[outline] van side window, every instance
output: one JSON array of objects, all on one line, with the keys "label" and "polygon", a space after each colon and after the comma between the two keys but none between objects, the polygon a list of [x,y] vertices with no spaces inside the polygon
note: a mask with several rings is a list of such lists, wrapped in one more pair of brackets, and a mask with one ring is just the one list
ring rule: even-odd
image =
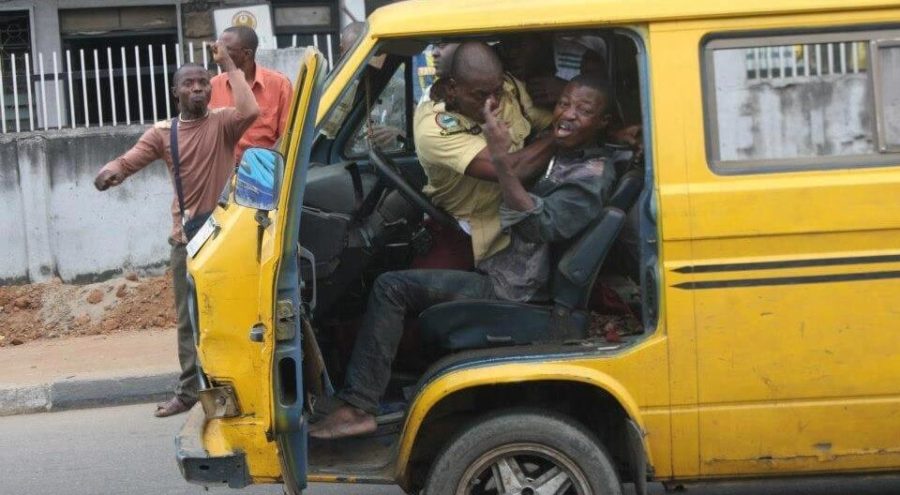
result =
[{"label": "van side window", "polygon": [[[891,140],[900,147],[900,126],[896,118],[900,113],[900,46],[881,47],[874,63],[871,55],[877,40],[896,35],[888,32],[857,32],[739,39],[715,39],[706,43],[704,50],[704,79],[708,153],[713,170],[722,173],[754,173],[766,171],[884,165],[898,159],[884,154],[892,149],[883,144]],[[880,99],[895,104],[884,108],[877,104]],[[885,69],[880,77],[875,74],[882,65]],[[882,129],[877,122],[890,122]]]}]

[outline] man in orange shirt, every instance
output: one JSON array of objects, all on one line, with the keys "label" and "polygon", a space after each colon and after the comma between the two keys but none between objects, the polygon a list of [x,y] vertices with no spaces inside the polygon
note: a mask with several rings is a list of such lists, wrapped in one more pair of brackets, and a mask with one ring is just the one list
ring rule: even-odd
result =
[{"label": "man in orange shirt", "polygon": [[[293,94],[291,83],[284,75],[256,64],[255,57],[259,39],[253,29],[245,26],[234,26],[225,29],[217,41],[225,46],[236,67],[242,70],[257,102],[260,110],[259,116],[241,138],[235,147],[234,154],[236,163],[248,147],[272,148],[284,132]],[[211,78],[212,96],[209,104],[210,108],[234,107],[234,102],[231,84],[228,80],[228,76],[224,73]]]}]

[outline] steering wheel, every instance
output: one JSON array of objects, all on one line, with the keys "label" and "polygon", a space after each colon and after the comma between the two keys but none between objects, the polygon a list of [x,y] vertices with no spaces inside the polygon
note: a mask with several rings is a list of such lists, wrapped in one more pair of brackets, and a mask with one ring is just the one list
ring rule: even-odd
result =
[{"label": "steering wheel", "polygon": [[369,157],[371,162],[378,171],[380,175],[408,201],[423,211],[430,217],[442,225],[462,231],[461,227],[454,217],[436,206],[420,191],[408,184],[402,176],[397,172],[396,165],[380,149],[370,148]]}]

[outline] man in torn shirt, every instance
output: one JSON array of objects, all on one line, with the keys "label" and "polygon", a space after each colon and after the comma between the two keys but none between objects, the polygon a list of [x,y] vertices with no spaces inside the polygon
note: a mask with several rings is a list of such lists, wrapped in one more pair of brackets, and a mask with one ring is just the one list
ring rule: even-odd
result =
[{"label": "man in torn shirt", "polygon": [[402,334],[405,314],[416,314],[436,304],[461,299],[498,299],[516,301],[540,301],[549,299],[550,245],[574,238],[597,217],[610,194],[615,178],[614,168],[606,163],[605,154],[596,144],[609,121],[608,93],[603,84],[589,76],[578,76],[566,86],[554,110],[553,137],[557,149],[541,179],[528,191],[513,169],[508,128],[491,96],[485,103],[483,129],[502,196],[500,210],[501,226],[510,233],[511,241],[506,248],[480,262],[475,272],[451,270],[410,270],[385,273],[378,277],[371,292],[369,303],[347,370],[344,387],[336,394],[343,404],[310,427],[310,436],[322,439],[334,439],[375,432],[379,400],[389,383],[391,366]]}]

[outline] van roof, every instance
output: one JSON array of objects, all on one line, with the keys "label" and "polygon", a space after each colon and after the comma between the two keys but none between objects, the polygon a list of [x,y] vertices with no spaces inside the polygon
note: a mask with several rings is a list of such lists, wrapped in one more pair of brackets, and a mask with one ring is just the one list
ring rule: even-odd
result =
[{"label": "van roof", "polygon": [[370,35],[381,38],[421,34],[477,32],[487,30],[558,28],[557,27],[666,21],[708,18],[815,12],[900,6],[899,0],[816,0],[755,0],[751,2],[739,2],[720,0],[696,0],[686,1],[664,0],[410,0],[381,7],[370,18]]}]

